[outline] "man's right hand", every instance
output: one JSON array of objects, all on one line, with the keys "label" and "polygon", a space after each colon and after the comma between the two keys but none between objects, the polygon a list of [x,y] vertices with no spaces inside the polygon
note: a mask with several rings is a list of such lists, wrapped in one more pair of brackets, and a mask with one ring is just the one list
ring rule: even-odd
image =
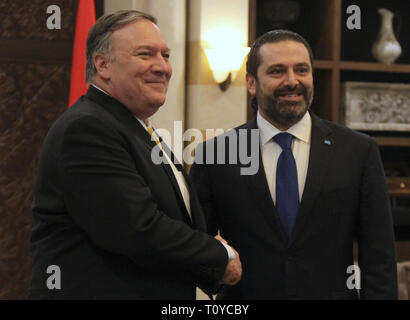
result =
[{"label": "man's right hand", "polygon": [[221,280],[221,284],[232,285],[233,285],[237,284],[240,280],[242,276],[242,265],[237,251],[231,247],[235,253],[235,259],[229,261],[226,267],[223,279]]}]

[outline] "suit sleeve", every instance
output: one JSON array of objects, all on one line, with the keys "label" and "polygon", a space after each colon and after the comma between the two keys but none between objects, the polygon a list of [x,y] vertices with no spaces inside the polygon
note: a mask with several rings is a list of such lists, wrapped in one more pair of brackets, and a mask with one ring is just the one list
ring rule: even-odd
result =
[{"label": "suit sleeve", "polygon": [[184,223],[170,218],[159,209],[155,200],[142,176],[138,172],[138,168],[130,153],[127,140],[122,137],[120,132],[95,117],[87,116],[74,121],[65,131],[62,145],[60,164],[64,182],[64,197],[69,213],[95,245],[108,251],[129,257],[139,266],[165,271],[170,270],[185,270],[193,274],[202,281],[214,281],[222,278],[228,259],[227,251],[219,242],[203,232],[194,230]]},{"label": "suit sleeve", "polygon": [[378,147],[374,140],[371,140],[363,171],[361,190],[360,212],[358,230],[359,260],[359,264],[361,271],[361,299],[397,299],[397,272],[395,243],[392,218],[386,182]]}]

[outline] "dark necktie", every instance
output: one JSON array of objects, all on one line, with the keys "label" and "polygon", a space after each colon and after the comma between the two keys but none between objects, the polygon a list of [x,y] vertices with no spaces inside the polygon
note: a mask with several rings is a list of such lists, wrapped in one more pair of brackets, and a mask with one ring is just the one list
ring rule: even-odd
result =
[{"label": "dark necktie", "polygon": [[280,218],[287,233],[288,239],[290,239],[291,234],[298,211],[299,207],[299,203],[298,184],[296,163],[291,149],[292,141],[294,136],[286,132],[283,132],[276,135],[274,139],[280,146],[282,148],[282,152],[278,158],[276,174],[276,205]]}]

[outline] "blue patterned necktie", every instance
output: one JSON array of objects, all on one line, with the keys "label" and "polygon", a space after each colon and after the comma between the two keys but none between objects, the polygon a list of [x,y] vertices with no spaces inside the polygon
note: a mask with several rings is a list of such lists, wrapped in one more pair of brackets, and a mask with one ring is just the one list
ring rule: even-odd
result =
[{"label": "blue patterned necktie", "polygon": [[279,144],[282,149],[282,151],[278,159],[276,174],[276,207],[283,225],[287,233],[288,239],[290,238],[299,208],[299,201],[298,184],[296,163],[291,149],[292,141],[294,136],[286,132],[283,132],[276,135],[273,139]]}]

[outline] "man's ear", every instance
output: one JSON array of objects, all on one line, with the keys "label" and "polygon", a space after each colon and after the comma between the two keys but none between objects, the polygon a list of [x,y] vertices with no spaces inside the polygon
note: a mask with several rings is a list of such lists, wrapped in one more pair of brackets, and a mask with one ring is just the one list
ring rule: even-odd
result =
[{"label": "man's ear", "polygon": [[248,73],[247,72],[246,77],[247,87],[250,94],[250,95],[255,96],[256,94],[256,78]]},{"label": "man's ear", "polygon": [[104,80],[109,80],[111,75],[110,76],[109,60],[107,56],[103,54],[99,53],[97,53],[94,57],[94,65],[96,69],[98,75]]}]

